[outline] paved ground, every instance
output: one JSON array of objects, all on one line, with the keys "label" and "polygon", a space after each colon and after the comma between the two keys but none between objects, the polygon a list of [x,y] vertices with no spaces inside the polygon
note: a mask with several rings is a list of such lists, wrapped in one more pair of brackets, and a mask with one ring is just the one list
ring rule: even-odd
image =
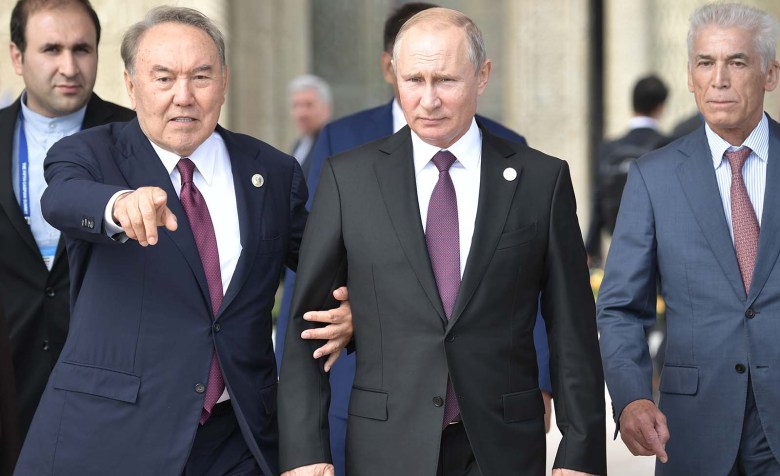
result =
[{"label": "paved ground", "polygon": [[[652,476],[654,471],[655,462],[655,458],[633,456],[625,446],[619,436],[615,441],[612,437],[615,429],[611,416],[609,397],[607,394],[607,450],[608,472],[609,476]],[[554,420],[555,415],[553,414],[552,428],[547,437],[547,462],[548,470],[547,474],[551,475],[551,468],[561,437]]]}]

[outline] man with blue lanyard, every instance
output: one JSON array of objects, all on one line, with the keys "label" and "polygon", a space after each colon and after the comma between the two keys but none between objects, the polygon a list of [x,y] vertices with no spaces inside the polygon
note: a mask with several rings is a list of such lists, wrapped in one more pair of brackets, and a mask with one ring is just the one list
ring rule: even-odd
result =
[{"label": "man with blue lanyard", "polygon": [[26,89],[11,106],[0,110],[0,280],[0,291],[11,340],[17,390],[20,436],[24,438],[50,373],[60,353],[67,334],[69,315],[69,283],[67,258],[59,232],[43,220],[40,208],[40,198],[44,190],[43,161],[50,146],[62,138],[86,128],[110,122],[131,120],[133,111],[102,100],[92,92],[96,77],[100,23],[88,0],[61,2],[20,0],[14,8],[11,19],[11,60],[17,74],[23,77]]}]

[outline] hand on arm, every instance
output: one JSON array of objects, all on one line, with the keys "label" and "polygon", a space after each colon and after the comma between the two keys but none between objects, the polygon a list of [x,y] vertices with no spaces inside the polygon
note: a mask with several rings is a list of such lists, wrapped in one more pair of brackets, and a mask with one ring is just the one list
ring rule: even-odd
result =
[{"label": "hand on arm", "polygon": [[155,245],[158,239],[158,226],[164,226],[169,230],[174,232],[177,228],[177,220],[175,216],[167,206],[167,193],[158,187],[142,187],[134,191],[120,196],[114,203],[112,214],[115,222],[119,224],[130,239],[137,240],[142,246]]},{"label": "hand on arm", "polygon": [[304,466],[284,472],[281,476],[334,476],[335,472],[334,471],[333,465],[325,463],[319,463],[311,465]]},{"label": "hand on arm", "polygon": [[666,463],[668,459],[664,446],[670,437],[665,417],[652,401],[642,399],[633,401],[625,407],[620,416],[620,430],[621,436],[628,449],[635,455],[651,456],[656,455],[662,463]]},{"label": "hand on arm", "polygon": [[549,434],[551,423],[552,401],[552,394],[545,391],[541,391],[544,403],[545,415],[544,414],[545,428],[545,432]]},{"label": "hand on arm", "polygon": [[313,311],[305,313],[303,317],[306,321],[327,323],[324,327],[304,331],[301,335],[302,339],[328,340],[324,345],[315,350],[313,358],[317,359],[323,356],[328,355],[324,368],[326,372],[330,370],[340,356],[341,352],[352,339],[353,331],[351,307],[348,297],[348,291],[346,287],[341,287],[333,291],[333,296],[342,303],[338,308],[325,311]]}]

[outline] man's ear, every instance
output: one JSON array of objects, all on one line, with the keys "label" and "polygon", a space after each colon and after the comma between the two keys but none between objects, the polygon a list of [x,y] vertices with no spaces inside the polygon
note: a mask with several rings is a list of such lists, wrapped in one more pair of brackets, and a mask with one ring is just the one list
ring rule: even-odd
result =
[{"label": "man's ear", "polygon": [[14,70],[16,74],[21,76],[23,72],[23,53],[18,47],[15,43],[11,42],[9,46],[9,51]]},{"label": "man's ear", "polygon": [[132,76],[126,69],[124,72],[124,80],[127,92],[130,99],[131,105],[131,109],[135,110],[136,108],[135,92],[134,85],[134,81]]}]

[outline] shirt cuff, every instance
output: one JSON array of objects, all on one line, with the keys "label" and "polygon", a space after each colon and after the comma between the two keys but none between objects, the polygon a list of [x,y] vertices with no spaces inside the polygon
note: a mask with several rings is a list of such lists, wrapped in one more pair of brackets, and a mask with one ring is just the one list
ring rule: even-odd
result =
[{"label": "shirt cuff", "polygon": [[122,190],[115,193],[108,201],[104,214],[104,233],[112,239],[124,243],[129,239],[121,226],[115,223],[113,216],[113,207],[116,201],[120,196],[133,191],[134,190]]}]

